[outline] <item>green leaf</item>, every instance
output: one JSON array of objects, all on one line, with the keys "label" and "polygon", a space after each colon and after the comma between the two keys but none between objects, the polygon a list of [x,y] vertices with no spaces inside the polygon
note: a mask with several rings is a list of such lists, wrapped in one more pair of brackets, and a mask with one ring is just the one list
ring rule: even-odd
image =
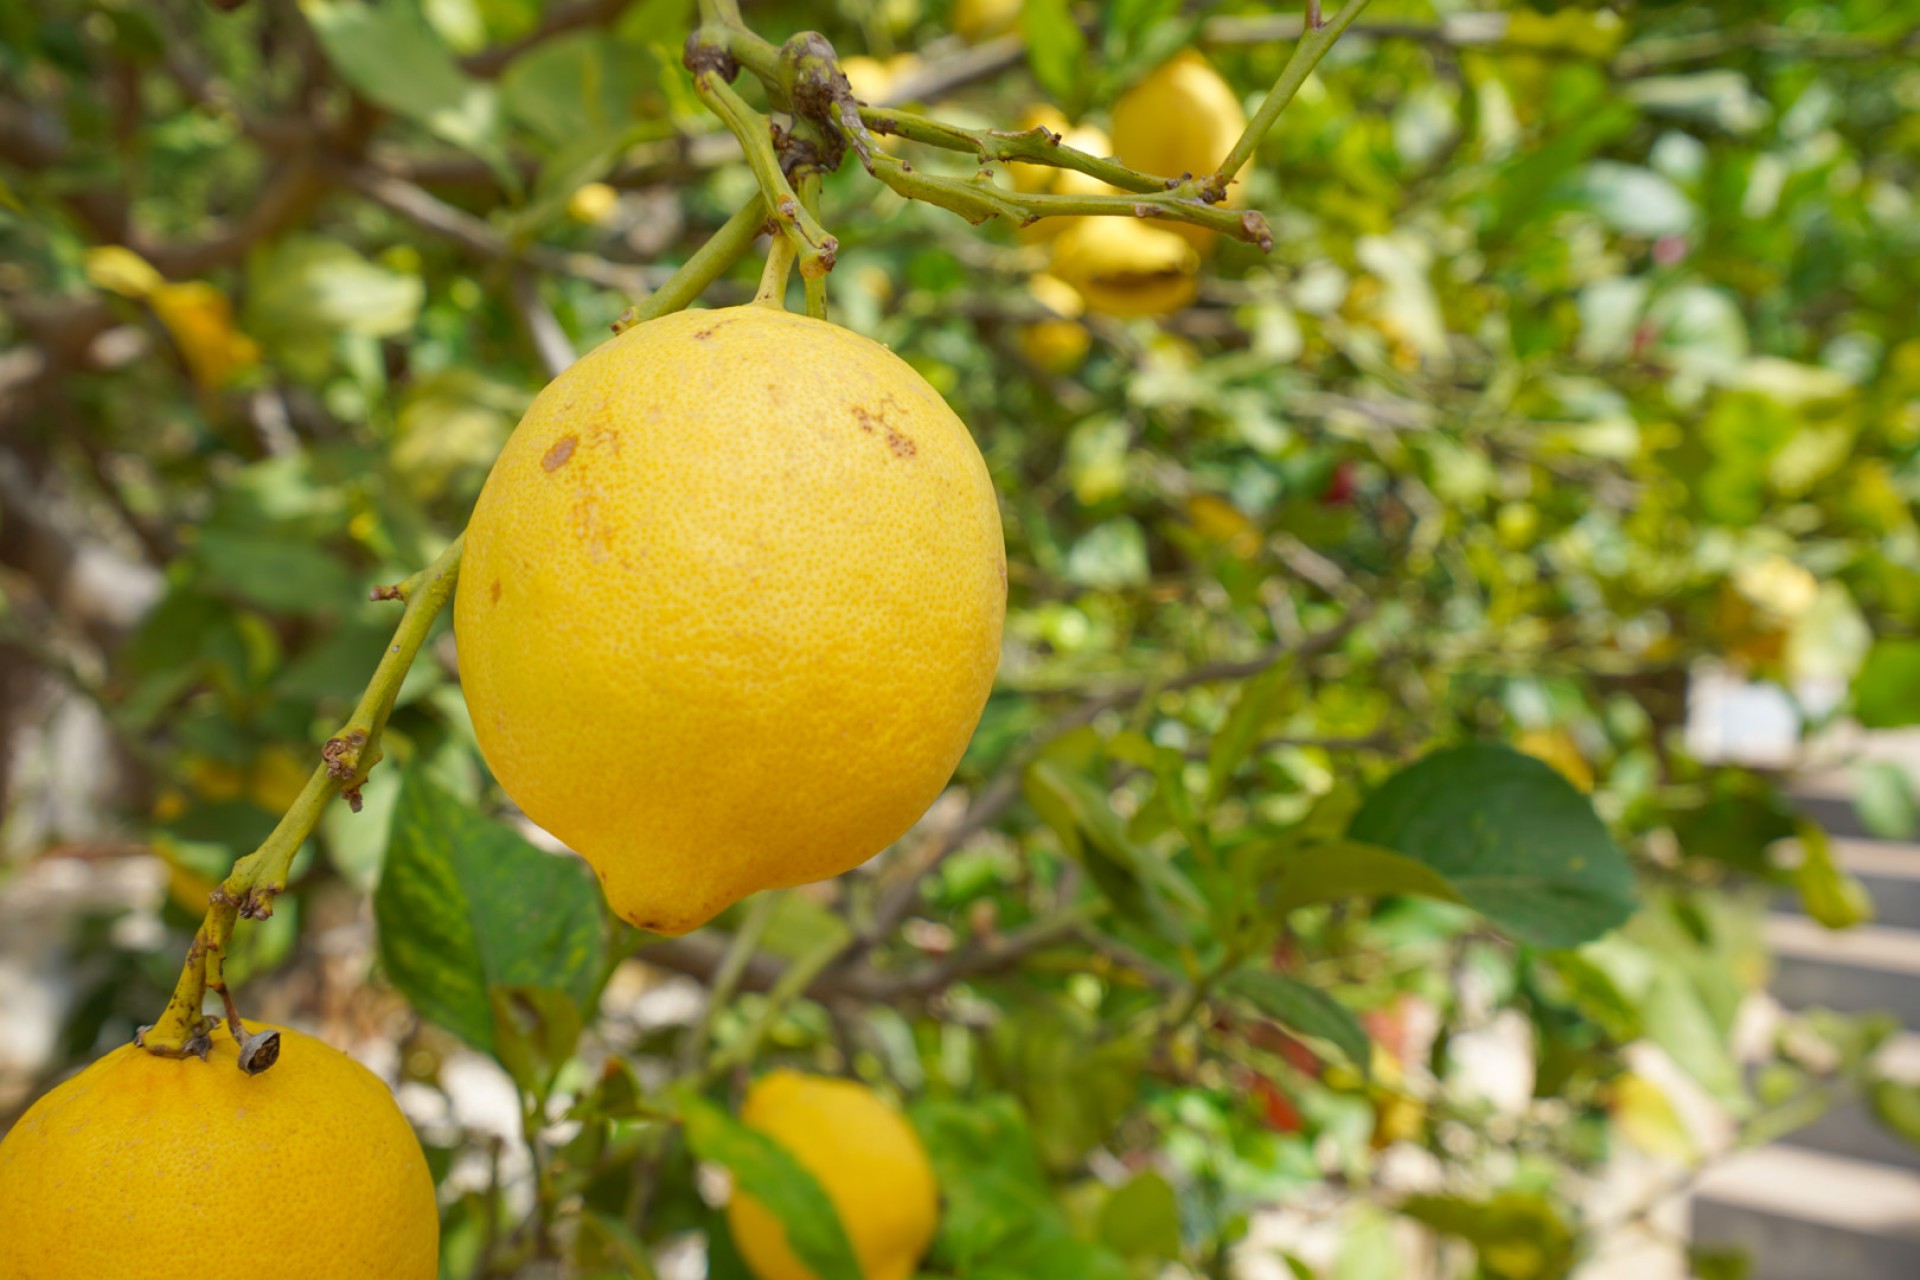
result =
[{"label": "green leaf", "polygon": [[274,362],[302,380],[318,382],[331,366],[336,335],[352,334],[375,338],[394,336],[412,328],[424,303],[425,285],[419,277],[372,263],[348,245],[323,237],[295,234],[270,243],[253,252],[248,261],[248,288],[244,320],[246,331],[261,342]]},{"label": "green leaf", "polygon": [[1867,1091],[1867,1100],[1876,1119],[1892,1133],[1913,1146],[1920,1148],[1920,1084],[1884,1078],[1873,1080]]},{"label": "green leaf", "polygon": [[1291,663],[1281,661],[1242,685],[1225,723],[1208,746],[1208,805],[1218,804],[1234,774],[1252,751],[1263,730],[1297,679]]},{"label": "green leaf", "polygon": [[1465,901],[1519,939],[1549,947],[1571,947],[1597,937],[1626,920],[1634,908],[1632,869],[1585,797],[1551,766],[1502,746],[1477,744],[1437,751],[1389,778],[1364,804],[1350,828],[1350,838],[1403,853],[1442,872]]},{"label": "green leaf", "polygon": [[1854,770],[1854,802],[1856,813],[1867,830],[1876,837],[1888,840],[1906,840],[1912,837],[1919,822],[1912,776],[1900,765],[1887,761],[1863,764]]},{"label": "green leaf", "polygon": [[1128,1280],[1134,1274],[1125,1261],[1106,1248],[1076,1238],[1036,1156],[1026,1118],[1017,1102],[1001,1093],[955,1101],[922,1102],[911,1115],[926,1147],[942,1190],[943,1208],[932,1260],[971,1280],[1032,1280],[1036,1277],[1071,1277],[1075,1280]]},{"label": "green leaf", "polygon": [[1846,929],[1873,920],[1873,903],[1863,884],[1834,860],[1826,832],[1815,823],[1803,822],[1798,825],[1802,858],[1793,871],[1793,883],[1800,896],[1803,908],[1809,916],[1829,929]]},{"label": "green leaf", "polygon": [[494,1054],[525,1093],[544,1098],[550,1090],[557,1073],[571,1059],[584,1027],[579,1005],[565,992],[541,987],[519,986],[494,986],[487,989],[494,1020]]},{"label": "green leaf", "polygon": [[1229,975],[1220,985],[1226,993],[1240,998],[1265,1017],[1274,1020],[1293,1033],[1332,1045],[1363,1075],[1371,1072],[1371,1044],[1356,1015],[1325,992],[1282,974],[1263,969],[1243,969]]},{"label": "green leaf", "polygon": [[1021,12],[1021,25],[1026,44],[1029,64],[1037,81],[1070,117],[1076,115],[1079,103],[1081,75],[1087,64],[1086,42],[1067,0],[1026,0]]},{"label": "green leaf", "polygon": [[1641,1015],[1646,1036],[1736,1114],[1746,1114],[1752,1109],[1743,1078],[1729,1046],[1728,1029],[1715,1018],[1694,983],[1681,971],[1663,967],[1656,971],[1642,1003]]},{"label": "green leaf", "polygon": [[502,102],[509,115],[541,135],[554,148],[564,148],[584,138],[606,138],[631,126],[632,105],[657,85],[658,65],[645,53],[617,43],[600,31],[589,30],[560,35],[512,62],[499,79]]},{"label": "green leaf", "polygon": [[1713,859],[1760,876],[1772,873],[1768,850],[1774,843],[1792,836],[1797,828],[1796,815],[1770,780],[1759,775],[1730,770],[1713,779],[1714,794],[1704,805],[1675,812],[1669,819],[1682,851],[1687,857]]},{"label": "green leaf", "polygon": [[301,0],[301,7],[335,70],[369,101],[425,127],[440,138],[488,161],[510,190],[518,187],[518,177],[501,143],[499,100],[494,86],[465,75],[416,5],[408,0],[394,0],[377,6],[354,0]]},{"label": "green leaf", "polygon": [[602,1254],[621,1269],[616,1274],[627,1280],[657,1280],[657,1273],[645,1242],[621,1219],[605,1212],[590,1209],[580,1218],[583,1232],[597,1243]]},{"label": "green leaf", "polygon": [[[1259,873],[1254,878],[1275,914],[1283,915],[1308,905],[1357,897],[1369,898],[1405,894],[1452,902],[1463,901],[1460,894],[1445,876],[1424,862],[1377,846],[1337,839],[1301,844],[1281,842],[1262,850],[1252,850]],[[1249,850],[1236,850],[1236,857],[1249,857]]]},{"label": "green leaf", "polygon": [[216,590],[273,612],[301,616],[334,613],[363,602],[365,594],[358,576],[328,551],[309,542],[210,528],[200,529],[194,550],[205,582]]},{"label": "green leaf", "polygon": [[582,1011],[589,1006],[600,964],[604,935],[599,892],[576,860],[542,853],[508,828],[484,818],[415,772],[404,779],[384,868],[374,901],[382,964],[394,982],[422,1014],[483,1051],[495,1052],[499,1044],[493,990],[544,987],[568,995]]},{"label": "green leaf", "polygon": [[835,1207],[816,1179],[789,1152],[770,1137],[742,1124],[715,1105],[695,1095],[684,1098],[682,1114],[688,1146],[700,1159],[724,1166],[733,1177],[735,1195],[746,1194],[764,1206],[784,1227],[787,1243],[797,1257],[822,1280],[866,1280]]},{"label": "green leaf", "polygon": [[1688,1245],[1687,1252],[1688,1275],[1696,1280],[1749,1280],[1753,1273],[1754,1264],[1751,1251],[1744,1246],[1714,1243]]},{"label": "green leaf", "polygon": [[1566,1275],[1571,1270],[1575,1245],[1573,1234],[1554,1207],[1538,1193],[1508,1191],[1481,1202],[1453,1196],[1418,1195],[1400,1203],[1400,1213],[1443,1233],[1463,1238],[1475,1247],[1483,1273],[1498,1280],[1543,1280]]},{"label": "green leaf", "polygon": [[1868,729],[1896,728],[1920,723],[1920,639],[1881,639],[1874,644],[1854,681],[1852,690],[1855,713],[1861,724]]},{"label": "green leaf", "polygon": [[1045,1166],[1059,1173],[1076,1168],[1092,1148],[1110,1139],[1114,1129],[1135,1104],[1148,1047],[1139,1036],[1116,1036],[1104,1029],[1084,1007],[1068,1000],[1037,997],[1031,1006],[1018,1009],[997,1024],[985,1045],[985,1062],[996,1081],[1019,1096],[1032,1120],[1032,1140]]},{"label": "green leaf", "polygon": [[1173,1187],[1161,1174],[1150,1170],[1138,1175],[1114,1191],[1101,1207],[1097,1231],[1101,1241],[1125,1257],[1177,1261],[1180,1256],[1180,1213],[1178,1199]]},{"label": "green leaf", "polygon": [[1204,901],[1187,877],[1164,859],[1132,842],[1103,790],[1089,780],[1069,772],[1049,754],[1031,764],[1023,778],[1023,792],[1029,803],[1061,838],[1070,856],[1081,862],[1097,886],[1124,916],[1171,937],[1181,932],[1168,910],[1169,900],[1196,914],[1204,909]]}]

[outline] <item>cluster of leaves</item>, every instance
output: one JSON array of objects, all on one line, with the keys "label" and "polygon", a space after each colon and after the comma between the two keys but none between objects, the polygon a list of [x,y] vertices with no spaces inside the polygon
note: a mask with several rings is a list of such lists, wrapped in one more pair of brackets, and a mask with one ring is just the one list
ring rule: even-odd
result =
[{"label": "cluster of leaves", "polygon": [[[1610,1224],[1583,1219],[1576,1178],[1627,1143],[1689,1161],[1694,1140],[1628,1053],[1649,1042],[1759,1137],[1858,1086],[1910,1130],[1920,1106],[1864,1066],[1884,1026],[1818,1021],[1836,1056],[1783,1055],[1752,1080],[1729,1050],[1734,1015],[1761,972],[1759,883],[1788,883],[1830,924],[1859,918],[1858,894],[1765,775],[1692,760],[1682,732],[1688,673],[1718,662],[1874,726],[1920,723],[1920,339],[1916,3],[1515,4],[1479,14],[1380,0],[1288,111],[1244,182],[1277,231],[1274,253],[1219,244],[1198,306],[1160,323],[1093,322],[1092,355],[1070,381],[1022,355],[1033,248],[891,195],[851,167],[827,181],[821,216],[842,243],[833,316],[901,351],[972,424],[1003,496],[1013,584],[1003,676],[955,789],[899,852],[839,884],[785,898],[700,1034],[616,1013],[614,995],[661,968],[715,983],[752,907],[671,943],[608,923],[590,881],[516,832],[477,755],[443,640],[409,677],[359,815],[335,808],[273,920],[243,929],[235,979],[313,959],[302,905],[372,895],[381,985],[409,1001],[408,1077],[435,1086],[464,1043],[512,1076],[531,1173],[518,1182],[480,1134],[431,1134],[448,1189],[447,1274],[498,1275],[563,1254],[584,1274],[650,1275],[662,1248],[699,1236],[715,1278],[744,1274],[695,1169],[717,1163],[780,1215],[823,1280],[857,1275],[817,1186],[720,1107],[738,1069],[774,1060],[866,1077],[909,1104],[946,1196],[931,1273],[972,1278],[1222,1273],[1262,1210],[1341,1188],[1342,1276],[1399,1275],[1385,1232],[1396,1214],[1468,1243],[1487,1276],[1562,1275]],[[172,869],[168,945],[113,955],[67,1034],[76,1056],[152,1017],[212,881],[264,835],[365,680],[393,619],[365,590],[418,568],[451,534],[558,343],[585,344],[755,191],[678,66],[691,3],[315,0],[215,8],[57,0],[1,20],[0,270],[10,362],[0,369],[4,517],[88,530],[146,574],[156,599],[131,628],[65,626],[63,581],[8,560],[0,638],[98,704],[130,761],[124,828]],[[940,79],[961,55],[940,4],[747,5],[766,35],[820,26],[843,54],[915,51],[948,119],[1008,127],[1036,100],[1092,117],[1167,51],[1196,41],[1250,95],[1272,82],[1288,50],[1266,5],[1027,1],[1007,64],[985,79]],[[1515,1026],[1532,1081],[1504,1101],[1471,1068]],[[1410,1195],[1378,1158],[1395,1147],[1444,1163],[1450,1195]],[[1900,775],[1874,774],[1866,792],[1884,830],[1912,823]],[[1770,853],[1797,833],[1807,853],[1791,874]],[[931,171],[972,172],[969,158],[913,155]],[[747,268],[709,294],[744,296]]]}]

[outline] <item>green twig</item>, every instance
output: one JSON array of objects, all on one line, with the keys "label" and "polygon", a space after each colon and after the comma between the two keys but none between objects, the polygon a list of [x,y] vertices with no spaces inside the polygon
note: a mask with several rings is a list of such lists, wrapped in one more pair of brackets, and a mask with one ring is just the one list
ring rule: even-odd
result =
[{"label": "green twig", "polygon": [[[822,189],[822,176],[819,167],[810,165],[800,170],[797,182],[797,190],[803,206],[809,213],[818,219]],[[803,278],[807,313],[812,319],[826,320],[828,313],[827,285],[825,277]]]},{"label": "green twig", "polygon": [[760,893],[752,901],[711,982],[706,1005],[683,1045],[680,1061],[680,1074],[686,1075],[696,1068],[705,1055],[714,1024],[735,993],[767,929],[786,895],[783,890]]},{"label": "green twig", "polygon": [[854,935],[849,931],[833,934],[786,968],[767,995],[761,1008],[742,1036],[712,1058],[706,1072],[708,1078],[716,1077],[735,1067],[751,1061],[789,1003],[803,995],[816,979],[837,961],[854,942]]},{"label": "green twig", "polygon": [[162,1056],[204,1055],[211,1023],[201,1011],[210,982],[222,985],[220,966],[238,918],[264,919],[271,914],[273,898],[285,889],[292,859],[317,825],[329,801],[342,794],[358,809],[360,787],[381,756],[380,742],[400,686],[436,618],[455,588],[464,540],[457,537],[425,573],[409,579],[406,610],[350,720],[324,745],[321,761],[294,802],[260,847],[237,862],[226,880],[214,891],[205,918],[197,931],[175,989],[159,1021],[140,1035],[142,1047]]},{"label": "green twig", "polygon": [[948,150],[973,153],[983,162],[1022,162],[1074,170],[1126,191],[1161,194],[1178,184],[1161,177],[1145,174],[1110,159],[1098,157],[1063,144],[1061,136],[1042,126],[1016,131],[968,129],[899,109],[861,105],[858,116],[873,134],[901,136],[907,140]]},{"label": "green twig", "polygon": [[1203,195],[1211,202],[1223,200],[1229,185],[1250,160],[1261,141],[1336,40],[1358,17],[1371,0],[1348,0],[1330,19],[1320,26],[1309,23],[1279,77],[1217,172],[1202,182]]},{"label": "green twig", "polygon": [[762,191],[769,212],[780,231],[792,242],[803,280],[825,275],[834,265],[838,242],[804,207],[783,172],[773,146],[767,118],[752,108],[716,70],[703,68],[694,72],[695,91],[738,139]]}]

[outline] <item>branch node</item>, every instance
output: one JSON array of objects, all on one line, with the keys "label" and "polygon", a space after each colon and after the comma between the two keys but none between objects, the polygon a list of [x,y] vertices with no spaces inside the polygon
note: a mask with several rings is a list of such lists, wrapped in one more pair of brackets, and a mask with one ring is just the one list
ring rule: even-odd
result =
[{"label": "branch node", "polygon": [[683,65],[695,75],[714,74],[729,83],[736,77],[740,69],[740,63],[726,47],[703,28],[696,28],[688,37],[683,50]]},{"label": "branch node", "polygon": [[322,758],[330,777],[346,781],[354,780],[360,769],[359,753],[368,740],[368,733],[363,729],[356,728],[328,739],[322,750]]}]

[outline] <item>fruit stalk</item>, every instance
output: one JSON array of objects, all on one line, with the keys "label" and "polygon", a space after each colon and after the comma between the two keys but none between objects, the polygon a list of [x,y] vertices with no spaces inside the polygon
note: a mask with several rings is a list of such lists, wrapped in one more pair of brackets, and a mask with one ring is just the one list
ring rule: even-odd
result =
[{"label": "fruit stalk", "polygon": [[[1347,0],[1330,20],[1307,22],[1298,43],[1271,90],[1216,173],[1201,182],[1204,197],[1212,201],[1223,200],[1234,177],[1250,162],[1258,145],[1337,39],[1367,7],[1371,0]],[[1317,3],[1310,14],[1310,18],[1319,19]]]},{"label": "fruit stalk", "polygon": [[230,1012],[234,1008],[223,976],[224,959],[238,918],[263,919],[272,913],[272,899],[285,888],[292,860],[335,795],[344,795],[357,811],[360,787],[381,756],[380,742],[400,687],[434,621],[451,596],[459,570],[464,541],[457,537],[428,569],[378,599],[404,595],[407,609],[350,719],[324,746],[321,760],[297,798],[257,850],[241,859],[213,894],[166,1009],[154,1025],[141,1031],[140,1044],[149,1052],[166,1057],[205,1056],[212,1021],[202,1010],[209,986],[220,993]]},{"label": "fruit stalk", "polygon": [[824,276],[834,265],[838,242],[803,205],[781,168],[773,146],[767,118],[752,108],[714,67],[693,66],[695,92],[740,141],[750,168],[759,182],[769,215],[793,246],[803,280]]}]

